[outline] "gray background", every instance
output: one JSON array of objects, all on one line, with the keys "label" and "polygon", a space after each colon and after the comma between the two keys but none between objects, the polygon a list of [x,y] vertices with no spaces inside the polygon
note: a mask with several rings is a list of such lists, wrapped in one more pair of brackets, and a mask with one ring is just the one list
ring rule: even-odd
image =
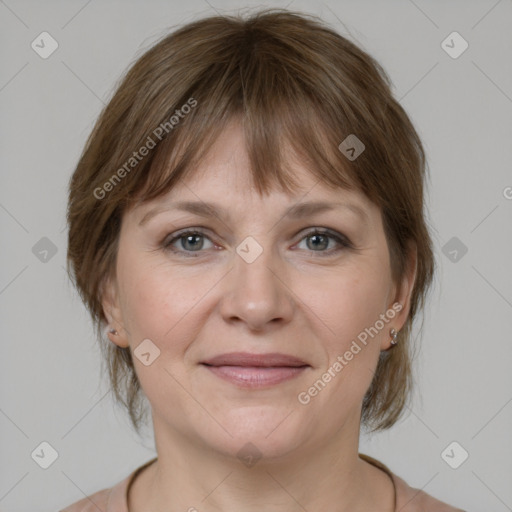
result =
[{"label": "gray background", "polygon": [[[170,28],[214,12],[233,12],[244,6],[286,6],[290,1],[264,3],[214,0],[166,1],[24,1],[0,0],[1,73],[0,77],[1,145],[0,217],[2,236],[0,271],[1,344],[0,371],[0,511],[54,511],[97,490],[113,485],[154,455],[151,427],[141,444],[123,413],[112,405],[88,315],[65,274],[66,233],[65,216],[67,183],[95,119],[128,65]],[[430,2],[423,0],[314,2],[294,0],[289,8],[316,14],[375,56],[392,77],[396,95],[413,119],[428,151],[431,180],[428,200],[439,273],[425,317],[424,336],[417,365],[417,387],[413,406],[405,419],[388,432],[361,440],[360,452],[377,457],[411,485],[467,510],[512,511],[512,378],[511,374],[512,262],[512,144],[512,0]],[[48,59],[42,59],[30,46],[42,31],[48,31],[60,46]],[[455,60],[444,51],[440,43],[455,30],[469,43],[469,48]],[[30,455],[45,440],[58,451],[58,459],[47,469],[41,469]],[[440,453],[455,440],[470,454],[457,470],[448,466]],[[43,236],[51,240],[58,251],[44,262],[34,247]],[[442,249],[455,236],[469,251],[455,262],[452,245]]]}]

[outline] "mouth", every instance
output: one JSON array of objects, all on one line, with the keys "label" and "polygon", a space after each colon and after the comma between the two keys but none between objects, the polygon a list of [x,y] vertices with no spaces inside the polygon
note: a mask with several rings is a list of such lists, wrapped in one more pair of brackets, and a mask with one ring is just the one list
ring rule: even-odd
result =
[{"label": "mouth", "polygon": [[217,377],[243,388],[255,388],[270,387],[294,378],[304,372],[310,365],[293,356],[275,353],[267,354],[254,354],[238,352],[220,355],[200,363],[202,365]]}]

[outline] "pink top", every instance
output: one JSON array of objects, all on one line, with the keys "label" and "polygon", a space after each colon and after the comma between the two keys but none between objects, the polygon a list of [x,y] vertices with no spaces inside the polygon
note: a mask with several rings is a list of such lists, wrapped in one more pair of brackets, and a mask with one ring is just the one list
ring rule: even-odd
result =
[{"label": "pink top", "polygon": [[[359,457],[386,472],[392,479],[395,486],[395,512],[465,512],[464,510],[453,507],[436,499],[422,491],[411,487],[402,479],[393,473],[383,464],[377,460],[360,453]],[[129,487],[139,472],[156,460],[156,457],[136,469],[131,474],[111,488],[101,490],[76,502],[58,512],[129,512],[127,498]]]}]

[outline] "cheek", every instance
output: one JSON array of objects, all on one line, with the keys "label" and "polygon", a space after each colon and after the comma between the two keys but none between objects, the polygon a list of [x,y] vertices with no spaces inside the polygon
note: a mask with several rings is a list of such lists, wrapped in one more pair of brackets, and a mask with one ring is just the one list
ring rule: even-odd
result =
[{"label": "cheek", "polygon": [[[324,293],[317,295],[315,306],[323,323],[329,327],[328,334],[323,340],[327,361],[311,384],[315,386],[314,382],[322,381],[328,391],[320,393],[322,397],[318,403],[331,408],[340,420],[346,412],[359,407],[371,383],[380,353],[382,337],[386,335],[389,324],[380,330],[375,330],[376,323],[386,310],[387,287],[389,283],[382,277],[385,273],[373,273],[369,267],[365,269],[361,267],[329,281],[329,285],[324,288]],[[324,385],[319,384],[319,390]]]},{"label": "cheek", "polygon": [[155,265],[148,257],[132,255],[126,252],[124,258],[120,258],[118,266],[119,280],[122,284],[121,293],[123,320],[131,336],[130,344],[136,346],[142,339],[150,338],[159,346],[177,352],[187,345],[189,339],[193,339],[195,329],[200,327],[190,320],[201,308],[201,301],[218,280],[204,272],[194,274],[188,271],[180,271],[180,268],[160,262]]},{"label": "cheek", "polygon": [[[192,277],[168,265],[160,263],[155,265],[141,257],[137,258],[128,254],[120,260],[118,265],[123,322],[126,326],[130,344],[134,357],[135,370],[144,392],[153,404],[161,400],[168,405],[179,405],[180,391],[170,374],[182,381],[182,364],[188,348],[196,337],[201,327],[200,322],[195,321],[201,310],[201,299],[215,284],[210,277],[200,276]],[[152,348],[154,354],[158,353],[154,360],[147,366],[137,358],[137,347],[148,338],[158,349]]]},{"label": "cheek", "polygon": [[[328,350],[330,359],[344,353],[359,336],[375,324],[381,314],[385,312],[387,306],[386,302],[389,285],[385,270],[371,265],[366,265],[352,268],[342,272],[337,276],[325,282],[321,289],[321,292],[310,298],[311,307],[322,321],[328,328],[329,338]],[[380,349],[378,342],[384,333],[379,332],[375,337],[368,336],[368,345],[360,344],[362,348],[372,345]],[[359,355],[369,351],[364,349]],[[364,339],[364,334],[360,337]]]}]

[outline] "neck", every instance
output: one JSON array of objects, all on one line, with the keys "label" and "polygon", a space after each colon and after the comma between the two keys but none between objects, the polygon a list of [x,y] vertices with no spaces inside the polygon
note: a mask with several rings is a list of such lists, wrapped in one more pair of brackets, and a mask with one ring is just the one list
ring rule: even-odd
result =
[{"label": "neck", "polygon": [[[151,510],[155,512],[193,511],[230,512],[260,512],[272,505],[272,510],[278,512],[298,512],[322,510],[335,510],[339,512],[356,512],[366,510],[393,510],[389,478],[381,471],[360,459],[358,455],[359,439],[359,423],[357,418],[344,424],[328,443],[304,443],[293,448],[289,453],[268,457],[263,454],[259,460],[246,458],[246,463],[234,454],[230,455],[199,444],[197,439],[176,431],[169,432],[155,415],[153,419],[158,460],[144,471],[137,486],[137,492],[131,494],[129,506],[131,512],[142,510]],[[255,455],[250,448],[245,448],[248,455]],[[383,503],[390,503],[389,508],[383,507]]]}]

